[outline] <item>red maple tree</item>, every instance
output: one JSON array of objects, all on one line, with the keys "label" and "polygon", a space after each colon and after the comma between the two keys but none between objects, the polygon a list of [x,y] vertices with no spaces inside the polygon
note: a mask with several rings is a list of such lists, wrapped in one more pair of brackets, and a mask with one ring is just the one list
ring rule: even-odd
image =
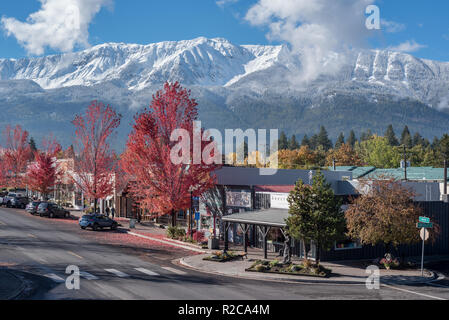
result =
[{"label": "red maple tree", "polygon": [[[177,82],[173,84],[166,83],[163,90],[157,92],[153,97],[152,105],[141,113],[136,115],[133,129],[128,138],[126,149],[121,158],[122,169],[129,175],[131,182],[128,186],[128,190],[138,202],[140,208],[146,209],[153,215],[165,215],[171,213],[172,217],[172,225],[176,225],[176,211],[189,208],[191,191],[198,196],[215,184],[214,176],[210,174],[218,168],[218,164],[202,161],[198,164],[192,161],[194,154],[194,147],[191,142],[190,146],[189,163],[174,163],[171,159],[171,152],[178,143],[170,140],[172,133],[175,129],[185,129],[193,142],[194,123],[198,116],[196,100],[190,98],[190,91],[183,89]],[[201,140],[200,149],[195,151],[203,153],[207,143]],[[211,158],[221,157],[212,151],[207,155]],[[209,146],[215,143],[208,141]]]},{"label": "red maple tree", "polygon": [[16,125],[13,129],[9,124],[3,132],[5,147],[3,151],[3,165],[5,172],[5,184],[10,187],[13,186],[14,188],[23,187],[25,174],[28,162],[30,161],[32,156],[29,143],[28,142],[28,132],[22,129],[20,125]]},{"label": "red maple tree", "polygon": [[72,177],[74,182],[82,191],[86,196],[94,200],[94,212],[96,212],[98,199],[103,198],[112,194],[114,189],[114,170],[116,163],[116,157],[110,146],[110,139],[120,124],[121,115],[116,113],[110,106],[94,100],[83,115],[77,115],[73,122],[76,128],[75,148],[76,148],[75,166],[76,174]]},{"label": "red maple tree", "polygon": [[59,174],[55,156],[62,150],[60,144],[52,136],[48,139],[44,139],[42,145],[42,150],[35,151],[34,155],[35,161],[29,165],[26,177],[27,186],[32,190],[40,193],[45,199],[50,191],[54,188],[58,174]]}]

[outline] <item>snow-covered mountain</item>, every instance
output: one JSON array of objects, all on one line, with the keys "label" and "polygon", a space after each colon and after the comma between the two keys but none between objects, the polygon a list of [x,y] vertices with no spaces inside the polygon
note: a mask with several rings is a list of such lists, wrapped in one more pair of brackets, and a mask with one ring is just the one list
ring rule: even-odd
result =
[{"label": "snow-covered mountain", "polygon": [[[449,107],[449,62],[441,62],[419,59],[407,54],[388,51],[370,50],[355,52],[347,56],[346,62],[335,74],[319,73],[314,81],[305,83],[297,76],[301,74],[301,58],[295,55],[285,46],[236,45],[223,38],[210,39],[198,38],[189,41],[165,42],[145,45],[109,43],[100,45],[78,52],[35,58],[11,59],[0,59],[0,107],[20,110],[18,122],[29,119],[28,126],[38,126],[31,121],[42,118],[60,124],[62,131],[74,112],[79,112],[90,100],[97,99],[105,101],[119,108],[122,113],[133,115],[136,110],[149,104],[152,94],[166,81],[178,81],[184,86],[190,88],[200,104],[200,115],[210,126],[221,127],[228,121],[228,125],[252,127],[276,127],[299,135],[315,129],[319,121],[326,125],[331,134],[348,129],[348,124],[329,119],[327,113],[342,112],[342,107],[356,110],[359,105],[370,105],[372,109],[367,116],[354,120],[360,128],[381,128],[389,124],[382,121],[376,122],[371,115],[391,103],[392,121],[421,125],[421,133],[428,136],[441,133],[449,124],[446,113],[439,110]],[[0,112],[0,124],[12,121],[10,116]],[[439,124],[431,124],[421,119],[430,114],[433,122],[443,118]],[[413,109],[402,110],[403,105],[419,104]],[[315,115],[315,120],[302,120]]]},{"label": "snow-covered mountain", "polygon": [[[0,59],[0,80],[32,80],[45,89],[53,89],[74,86],[92,86],[111,81],[116,86],[134,91],[143,90],[167,81],[180,81],[184,86],[227,87],[236,88],[250,84],[252,89],[262,91],[267,88],[280,87],[295,87],[295,82],[286,80],[300,69],[301,63],[300,58],[294,57],[286,46],[235,45],[222,38],[210,39],[198,38],[193,40],[173,42],[164,42],[146,45],[107,43],[80,52],[48,56],[40,58],[8,59]],[[415,58],[408,54],[386,51],[365,51],[353,55],[339,73],[320,77],[308,87],[319,86],[320,88],[362,90],[372,93],[387,93],[404,97],[411,97],[433,106],[437,106],[449,99],[449,62],[439,62]]]}]

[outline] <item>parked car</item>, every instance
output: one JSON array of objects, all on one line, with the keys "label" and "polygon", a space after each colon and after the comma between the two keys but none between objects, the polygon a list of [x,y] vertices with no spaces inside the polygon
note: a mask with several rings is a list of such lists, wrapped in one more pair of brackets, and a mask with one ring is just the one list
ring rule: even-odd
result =
[{"label": "parked car", "polygon": [[30,201],[26,207],[26,211],[31,214],[37,214],[37,209],[41,201],[32,201],[31,203]]},{"label": "parked car", "polygon": [[60,217],[69,218],[70,216],[70,211],[69,211],[54,203],[50,202],[43,202],[38,205],[37,209],[37,213],[42,217],[44,216],[48,216],[49,218]]},{"label": "parked car", "polygon": [[111,230],[116,230],[118,226],[118,223],[112,219],[109,218],[103,215],[93,214],[89,214],[91,215],[86,215],[82,216],[79,220],[79,224],[81,228],[81,229],[92,228],[93,231],[97,231],[99,229],[107,228],[111,228]]},{"label": "parked car", "polygon": [[25,209],[28,203],[29,203],[29,199],[26,197],[20,196],[17,196],[13,197],[9,197],[9,201],[7,203],[7,207],[18,208]]},{"label": "parked car", "polygon": [[12,206],[11,205],[11,202],[13,198],[18,197],[25,197],[25,195],[24,193],[16,192],[9,192],[7,195],[2,198],[2,203],[1,201],[0,205],[4,205],[8,207]]}]

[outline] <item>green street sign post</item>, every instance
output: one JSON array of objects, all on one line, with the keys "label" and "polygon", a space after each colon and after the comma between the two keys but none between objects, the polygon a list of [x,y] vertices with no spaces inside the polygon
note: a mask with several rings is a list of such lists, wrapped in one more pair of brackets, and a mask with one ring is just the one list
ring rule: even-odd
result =
[{"label": "green street sign post", "polygon": [[430,218],[421,216],[419,218],[419,222],[422,223],[430,223]]},{"label": "green street sign post", "polygon": [[421,272],[423,278],[424,276],[423,268],[424,264],[424,255],[425,245],[425,241],[428,236],[426,233],[428,232],[427,229],[433,228],[433,223],[430,222],[430,218],[424,217],[419,217],[419,221],[417,224],[417,228],[422,229],[423,229],[423,233],[422,238],[423,242],[422,243],[422,251],[421,268]]},{"label": "green street sign post", "polygon": [[417,224],[417,228],[421,229],[422,228],[433,228],[433,223],[426,223],[418,222]]}]

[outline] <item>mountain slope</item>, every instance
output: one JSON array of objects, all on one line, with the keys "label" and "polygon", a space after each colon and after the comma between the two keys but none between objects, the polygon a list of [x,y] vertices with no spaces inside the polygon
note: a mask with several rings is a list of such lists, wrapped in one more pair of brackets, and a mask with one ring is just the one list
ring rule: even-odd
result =
[{"label": "mountain slope", "polygon": [[429,138],[447,131],[449,124],[448,114],[441,109],[449,107],[449,63],[419,59],[410,55],[388,51],[366,51],[353,53],[339,72],[331,75],[321,74],[313,82],[305,83],[298,80],[302,60],[291,53],[287,46],[234,45],[225,39],[199,39],[143,45],[107,43],[80,52],[36,58],[12,59],[0,59],[0,125],[20,123],[26,125],[38,137],[46,133],[48,127],[54,129],[65,143],[69,143],[73,132],[67,129],[68,122],[94,99],[110,103],[125,116],[118,140],[124,143],[133,114],[151,102],[151,96],[166,81],[178,81],[184,86],[192,89],[192,94],[199,102],[200,116],[205,126],[217,128],[279,128],[290,134],[312,134],[318,130],[319,125],[324,124],[333,138],[341,131],[346,132],[353,128],[358,132],[369,128],[381,134],[390,122],[399,130],[406,124]]}]

